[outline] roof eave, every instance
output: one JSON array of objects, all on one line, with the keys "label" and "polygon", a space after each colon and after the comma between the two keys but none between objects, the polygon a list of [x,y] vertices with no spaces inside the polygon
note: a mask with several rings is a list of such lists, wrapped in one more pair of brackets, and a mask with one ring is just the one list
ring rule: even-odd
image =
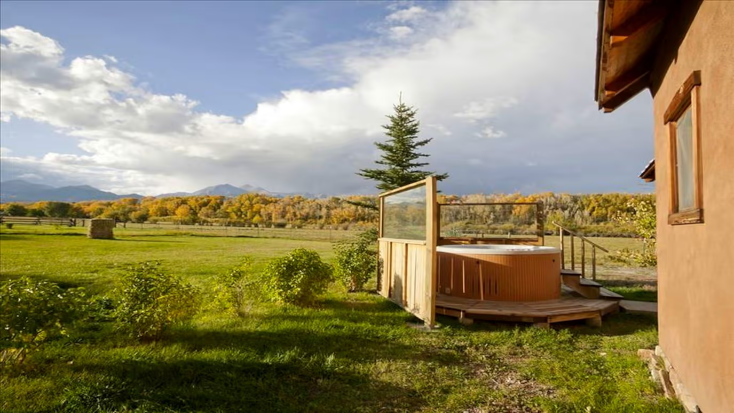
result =
[{"label": "roof eave", "polygon": [[[667,15],[669,6],[662,2],[641,0],[625,2],[610,0],[599,0],[598,15],[595,90],[595,99],[600,110],[611,112],[650,86],[650,74],[655,56],[655,49]],[[620,72],[620,66],[625,70]]]}]

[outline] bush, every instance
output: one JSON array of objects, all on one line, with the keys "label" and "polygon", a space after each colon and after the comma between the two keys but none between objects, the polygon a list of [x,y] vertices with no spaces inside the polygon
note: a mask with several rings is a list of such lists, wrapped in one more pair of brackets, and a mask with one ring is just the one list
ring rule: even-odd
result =
[{"label": "bush", "polygon": [[116,311],[116,317],[124,329],[128,330],[131,336],[142,339],[158,339],[166,329],[172,325],[186,321],[193,317],[198,310],[199,294],[196,288],[177,277],[166,274],[161,270],[159,262],[153,261],[140,263],[129,267],[123,278],[122,286],[118,293],[120,297],[120,301]]},{"label": "bush", "polygon": [[259,280],[255,278],[251,268],[252,262],[251,257],[245,257],[241,264],[219,275],[215,279],[215,285],[213,289],[214,297],[213,302],[220,307],[241,317],[247,314],[258,295]]},{"label": "bush", "polygon": [[266,294],[273,300],[296,305],[307,305],[313,303],[317,295],[324,292],[329,284],[333,279],[333,271],[331,266],[323,261],[316,251],[300,248],[285,256],[272,260],[268,265],[263,274],[263,281]]},{"label": "bush", "polygon": [[64,290],[55,283],[44,281],[37,281],[24,277],[19,279],[4,281],[0,287],[0,347],[2,351],[0,358],[0,364],[19,364],[23,362],[28,351],[37,347],[46,341],[54,337],[66,335],[67,329],[80,315],[83,311],[85,306],[85,300],[83,291],[79,289]]},{"label": "bush", "polygon": [[642,267],[653,267],[657,265],[656,246],[656,207],[653,200],[630,200],[627,205],[630,212],[620,214],[616,217],[616,221],[624,225],[632,225],[636,234],[642,241],[642,250],[639,252],[630,250],[626,248],[616,252],[610,256],[610,260],[630,264],[635,264]]},{"label": "bush", "polygon": [[26,215],[28,211],[26,207],[20,204],[13,203],[6,205],[6,206],[4,210],[5,214],[9,216],[24,216]]},{"label": "bush", "polygon": [[378,262],[377,251],[375,247],[377,240],[377,234],[376,230],[372,229],[359,234],[356,238],[335,243],[334,248],[336,255],[334,267],[336,276],[351,292],[362,290],[367,281],[376,273]]}]

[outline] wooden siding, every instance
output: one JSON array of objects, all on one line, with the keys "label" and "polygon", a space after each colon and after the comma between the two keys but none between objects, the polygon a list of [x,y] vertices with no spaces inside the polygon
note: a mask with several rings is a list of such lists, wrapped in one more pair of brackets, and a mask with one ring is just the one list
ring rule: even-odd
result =
[{"label": "wooden siding", "polygon": [[482,300],[509,301],[539,301],[559,298],[561,293],[560,266],[560,254],[498,255],[463,255],[438,252],[438,293],[450,296]]}]

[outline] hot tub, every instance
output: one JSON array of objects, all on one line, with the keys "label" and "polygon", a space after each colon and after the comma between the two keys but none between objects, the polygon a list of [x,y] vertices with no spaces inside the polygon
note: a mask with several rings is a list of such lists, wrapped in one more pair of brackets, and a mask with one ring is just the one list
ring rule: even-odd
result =
[{"label": "hot tub", "polygon": [[519,245],[473,245],[446,245],[437,247],[438,263],[438,293],[446,295],[471,299],[505,301],[538,301],[556,299],[560,297],[561,290],[560,267],[560,249],[552,247]]}]

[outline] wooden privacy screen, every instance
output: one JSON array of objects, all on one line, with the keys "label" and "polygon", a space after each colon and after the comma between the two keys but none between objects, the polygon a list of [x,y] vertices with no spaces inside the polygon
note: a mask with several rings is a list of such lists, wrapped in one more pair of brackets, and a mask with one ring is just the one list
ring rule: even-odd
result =
[{"label": "wooden privacy screen", "polygon": [[430,327],[435,326],[435,302],[437,280],[436,249],[438,235],[436,191],[436,177],[429,178],[379,195],[380,218],[378,247],[380,263],[378,278],[378,289],[380,294],[396,303],[422,320]]}]

